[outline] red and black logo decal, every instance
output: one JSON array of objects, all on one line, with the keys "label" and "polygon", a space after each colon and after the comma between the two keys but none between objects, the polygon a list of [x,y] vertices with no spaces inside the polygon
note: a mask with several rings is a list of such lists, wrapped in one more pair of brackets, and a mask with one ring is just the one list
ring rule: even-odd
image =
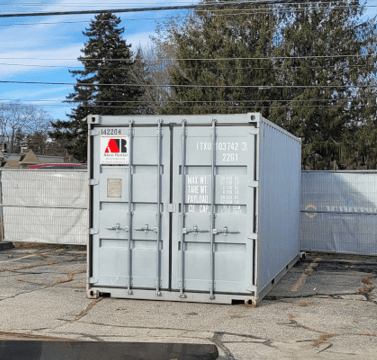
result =
[{"label": "red and black logo decal", "polygon": [[127,141],[124,139],[110,139],[107,146],[106,145],[105,153],[127,153]]}]

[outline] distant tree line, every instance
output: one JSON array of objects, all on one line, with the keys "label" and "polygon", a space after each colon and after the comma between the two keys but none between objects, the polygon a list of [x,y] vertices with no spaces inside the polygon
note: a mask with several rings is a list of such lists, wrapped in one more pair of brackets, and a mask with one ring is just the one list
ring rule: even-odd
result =
[{"label": "distant tree line", "polygon": [[71,120],[53,122],[52,138],[67,141],[69,150],[79,160],[86,161],[87,125],[81,120],[90,114],[116,115],[137,114],[227,114],[253,112],[261,112],[263,116],[303,139],[302,166],[306,169],[377,168],[377,89],[376,85],[377,59],[376,43],[377,36],[376,19],[365,18],[366,6],[357,1],[305,2],[235,8],[195,10],[188,17],[172,19],[159,25],[152,46],[133,52],[122,36],[124,29],[119,27],[120,19],[109,13],[97,15],[83,34],[88,37],[79,60],[84,64],[84,70],[70,72],[78,80],[67,100],[78,103],[69,116]]},{"label": "distant tree line", "polygon": [[48,112],[41,107],[29,104],[25,104],[20,101],[13,101],[0,103],[0,147],[9,153],[19,153],[22,146],[26,146],[28,149],[32,149],[36,154],[55,155],[60,155],[65,154],[65,144],[58,142],[54,142],[48,137],[48,132],[51,126],[52,118]]}]

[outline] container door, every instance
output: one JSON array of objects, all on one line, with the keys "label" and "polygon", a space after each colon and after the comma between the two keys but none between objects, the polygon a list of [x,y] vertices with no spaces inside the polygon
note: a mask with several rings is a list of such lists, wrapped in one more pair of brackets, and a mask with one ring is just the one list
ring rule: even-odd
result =
[{"label": "container door", "polygon": [[174,202],[180,205],[178,211],[173,214],[172,273],[172,287],[180,291],[183,298],[185,291],[199,291],[209,292],[210,299],[214,297],[214,293],[248,293],[254,284],[253,276],[254,246],[253,235],[254,231],[255,169],[255,128],[244,126],[217,126],[215,122],[211,126],[187,126],[184,122],[181,128],[174,128],[173,190]]},{"label": "container door", "polygon": [[131,294],[133,288],[154,288],[159,292],[161,288],[168,288],[169,256],[169,218],[166,207],[169,202],[170,150],[170,142],[169,129],[163,128],[160,122],[152,127],[136,127],[131,121],[128,127],[104,127],[96,128],[97,135],[92,136],[93,146],[93,182],[98,184],[93,187],[93,222],[92,226],[93,240],[93,259],[91,283],[96,286],[107,286],[127,288]]}]

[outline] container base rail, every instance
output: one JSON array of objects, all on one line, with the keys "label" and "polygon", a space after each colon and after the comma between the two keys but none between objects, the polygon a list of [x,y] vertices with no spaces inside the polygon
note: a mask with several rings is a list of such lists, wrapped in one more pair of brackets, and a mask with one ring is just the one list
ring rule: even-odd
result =
[{"label": "container base rail", "polygon": [[161,290],[161,295],[158,295],[154,290],[140,289],[133,289],[132,295],[128,295],[128,289],[124,288],[98,287],[87,287],[86,293],[87,299],[97,299],[103,295],[114,298],[146,300],[168,301],[183,302],[205,303],[226,304],[230,305],[241,302],[250,307],[258,307],[260,303],[263,299],[271,290],[302,257],[302,254],[299,254],[283,269],[270,282],[264,289],[260,291],[258,297],[255,295],[255,291],[248,294],[214,294],[214,297],[211,301],[207,293],[189,292],[185,292],[186,298],[180,298],[178,290],[176,291]]}]

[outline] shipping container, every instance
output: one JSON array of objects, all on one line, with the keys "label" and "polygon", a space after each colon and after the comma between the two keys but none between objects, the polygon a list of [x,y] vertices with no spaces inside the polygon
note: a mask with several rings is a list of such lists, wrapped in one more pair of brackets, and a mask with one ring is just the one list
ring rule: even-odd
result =
[{"label": "shipping container", "polygon": [[217,303],[230,303],[238,301],[256,305],[299,258],[301,140],[265,119],[258,113],[231,115],[149,116],[88,116],[88,150],[90,214],[87,297],[95,298],[102,294],[123,298]]}]

